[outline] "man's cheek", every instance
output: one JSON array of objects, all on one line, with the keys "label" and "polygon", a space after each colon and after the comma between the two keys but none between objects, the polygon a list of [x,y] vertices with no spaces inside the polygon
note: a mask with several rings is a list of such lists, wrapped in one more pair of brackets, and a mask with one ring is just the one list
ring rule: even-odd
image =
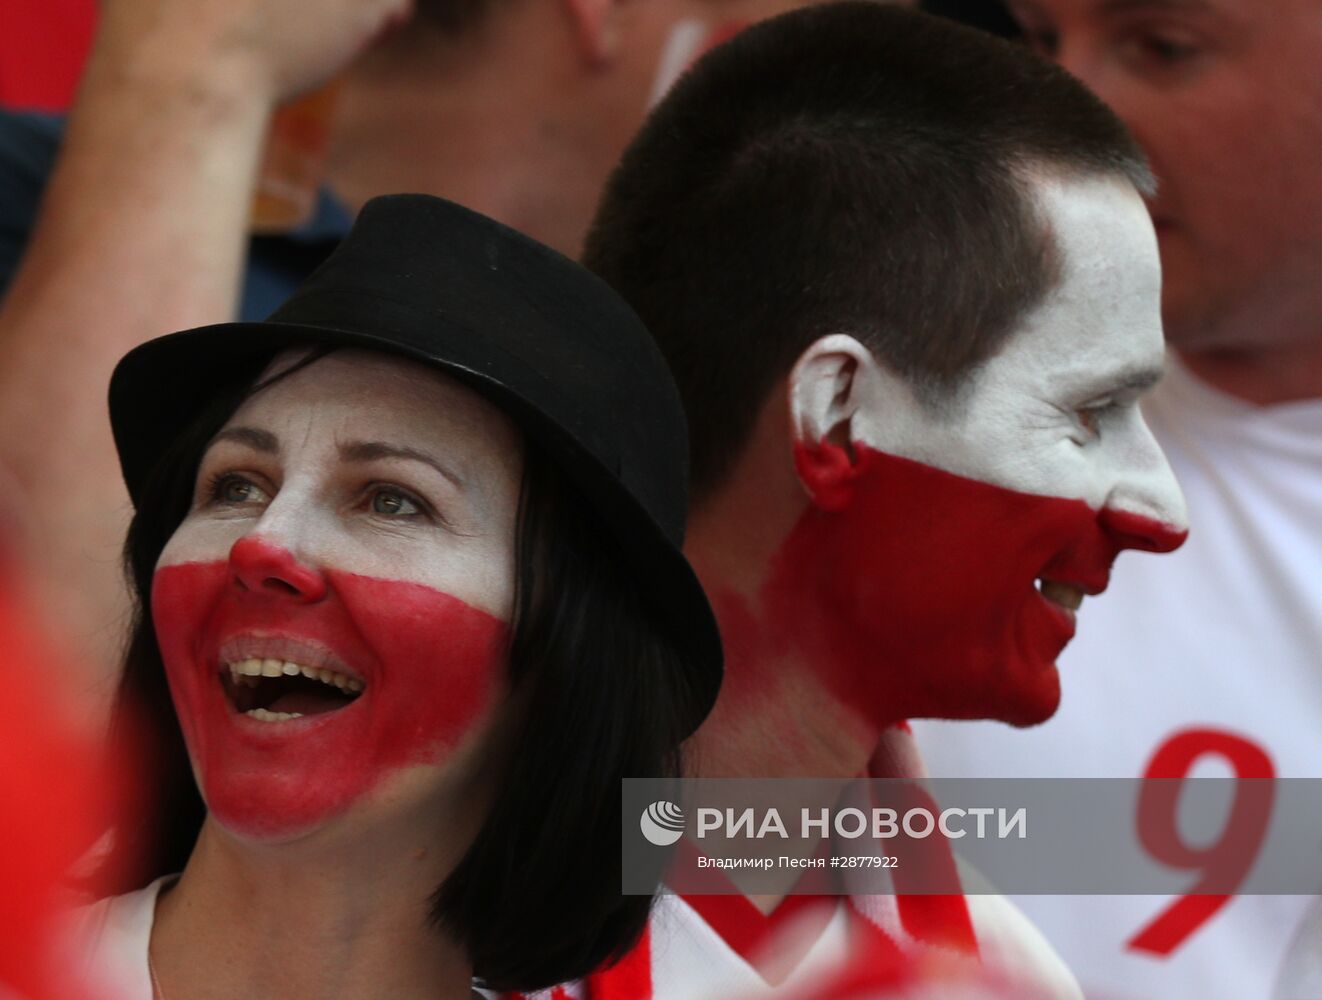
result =
[{"label": "man's cheek", "polygon": [[[842,454],[798,455],[799,468],[817,503],[804,515],[782,551],[770,593],[775,621],[794,621],[801,603],[819,609],[821,621],[801,623],[803,633],[824,638],[816,661],[823,679],[842,697],[882,724],[904,715],[984,716],[1021,720],[1055,699],[1053,659],[1069,636],[1049,616],[1036,592],[1036,579],[1054,558],[1098,534],[1096,514],[1082,502],[1021,494],[878,451],[856,441],[852,463]],[[796,601],[805,587],[817,591],[818,600]]]}]

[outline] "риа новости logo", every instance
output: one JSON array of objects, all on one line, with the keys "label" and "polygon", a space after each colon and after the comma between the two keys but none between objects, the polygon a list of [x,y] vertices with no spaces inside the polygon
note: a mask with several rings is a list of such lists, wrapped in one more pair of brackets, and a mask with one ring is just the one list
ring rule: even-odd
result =
[{"label": "\u0440\u0438\u0430 \u043d\u043e\u0432\u043e\u0441\u0442\u0438 logo", "polygon": [[644,837],[651,843],[657,846],[671,846],[683,836],[685,821],[683,811],[678,805],[668,801],[661,800],[652,803],[641,813],[640,826]]}]

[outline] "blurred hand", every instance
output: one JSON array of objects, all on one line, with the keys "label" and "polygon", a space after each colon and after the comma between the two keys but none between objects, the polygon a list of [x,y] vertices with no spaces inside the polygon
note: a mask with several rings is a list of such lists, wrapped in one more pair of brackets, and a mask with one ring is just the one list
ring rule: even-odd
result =
[{"label": "blurred hand", "polygon": [[94,58],[101,72],[109,71],[126,79],[188,87],[197,97],[209,97],[218,92],[280,103],[333,77],[384,32],[410,18],[414,0],[106,0],[102,9],[100,31]]}]

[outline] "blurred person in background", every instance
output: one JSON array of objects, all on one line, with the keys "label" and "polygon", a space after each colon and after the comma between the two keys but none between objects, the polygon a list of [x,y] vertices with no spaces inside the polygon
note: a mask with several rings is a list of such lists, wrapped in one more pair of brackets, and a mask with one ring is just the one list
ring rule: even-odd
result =
[{"label": "blurred person in background", "polygon": [[[116,474],[103,390],[115,359],[154,334],[234,317],[263,319],[344,235],[358,206],[377,193],[413,191],[449,196],[572,255],[577,250],[601,185],[650,104],[691,58],[742,24],[799,4],[791,0],[255,0],[109,0],[101,10],[98,36],[69,120],[0,114],[0,420],[0,465],[23,500],[23,555],[46,614],[83,653],[85,685],[96,705],[107,706],[127,620],[127,599],[116,556],[129,508]],[[250,239],[250,207],[268,125],[278,105],[338,76],[323,193],[311,218],[292,229]]]},{"label": "blurred person in background", "polygon": [[[927,724],[918,734],[934,776],[976,776],[1314,778],[1322,776],[1322,233],[1322,80],[1315,63],[1322,48],[1322,6],[1311,0],[1196,0],[1190,1],[1012,0],[1008,6],[1028,43],[1084,81],[1125,120],[1149,155],[1159,186],[1148,204],[1157,230],[1164,274],[1163,315],[1172,350],[1166,378],[1143,408],[1188,497],[1193,539],[1171,560],[1122,560],[1111,592],[1085,606],[1090,627],[1062,659],[1063,703],[1058,716],[1034,732]],[[1311,897],[1041,897],[1017,899],[1064,953],[1091,996],[1111,998],[1259,998],[1319,995],[1296,978],[1322,965],[1321,924],[1302,925]],[[1318,891],[1318,875],[1301,872],[1300,891]],[[1273,817],[1261,816],[1258,848]]]}]

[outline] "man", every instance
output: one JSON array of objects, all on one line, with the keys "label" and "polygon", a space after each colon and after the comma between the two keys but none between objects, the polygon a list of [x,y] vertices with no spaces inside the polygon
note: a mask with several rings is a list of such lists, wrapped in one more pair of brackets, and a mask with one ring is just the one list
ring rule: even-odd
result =
[{"label": "man", "polygon": [[[1194,526],[1192,542],[1173,559],[1125,561],[1080,642],[1066,655],[1064,709],[1049,725],[1029,734],[936,725],[920,733],[934,775],[981,776],[1316,778],[1322,775],[1322,318],[1322,164],[1316,139],[1322,127],[1322,78],[1315,69],[1322,42],[1322,7],[1310,0],[1106,3],[1101,0],[1018,0],[1010,5],[1030,44],[1085,82],[1125,120],[1150,156],[1159,185],[1149,203],[1162,252],[1164,323],[1173,349],[1168,377],[1144,408],[1188,495]],[[1314,995],[1281,985],[1282,970],[1322,961],[1318,932],[1296,934],[1310,897],[1242,896],[1196,904],[1197,897],[1043,897],[1021,900],[1090,988],[1106,996],[1145,998],[1252,997]],[[1317,892],[1317,874],[1300,872],[1300,892]],[[1312,957],[1288,956],[1292,939]]]},{"label": "man", "polygon": [[[796,0],[551,0],[157,0],[116,0],[103,5],[98,39],[67,129],[52,120],[0,115],[0,291],[9,286],[0,317],[0,478],[7,506],[23,514],[34,586],[68,638],[84,648],[88,677],[104,704],[122,641],[125,596],[117,565],[127,508],[110,445],[103,397],[113,363],[136,344],[158,333],[231,318],[240,299],[244,318],[263,319],[345,234],[353,211],[373,194],[417,190],[449,196],[570,253],[576,252],[606,174],[654,98],[691,58],[739,24],[796,5]],[[268,122],[278,104],[333,77],[339,79],[324,193],[316,217],[300,228],[253,241],[249,263],[249,208]]]},{"label": "man", "polygon": [[[625,295],[657,337],[677,377],[690,419],[694,504],[687,550],[716,609],[727,649],[727,677],[714,713],[693,738],[689,763],[700,777],[840,777],[917,774],[896,728],[908,717],[996,718],[1024,725],[1050,717],[1060,695],[1054,660],[1073,632],[1081,598],[1104,589],[1112,559],[1124,547],[1166,552],[1183,540],[1184,502],[1136,404],[1162,372],[1157,246],[1139,194],[1150,182],[1141,156],[1117,119],[1065,74],[1013,47],[912,12],[856,2],[796,11],[755,27],[701,61],[656,110],[614,174],[588,239],[584,260]],[[795,907],[741,897],[667,898],[654,921],[646,971],[657,998],[704,986],[714,996],[767,993],[769,982],[796,989],[828,966],[859,917],[902,947],[925,945],[971,954],[1053,996],[1077,995],[1068,976],[997,897],[864,897],[830,912],[800,949],[772,971],[755,954]]]}]

